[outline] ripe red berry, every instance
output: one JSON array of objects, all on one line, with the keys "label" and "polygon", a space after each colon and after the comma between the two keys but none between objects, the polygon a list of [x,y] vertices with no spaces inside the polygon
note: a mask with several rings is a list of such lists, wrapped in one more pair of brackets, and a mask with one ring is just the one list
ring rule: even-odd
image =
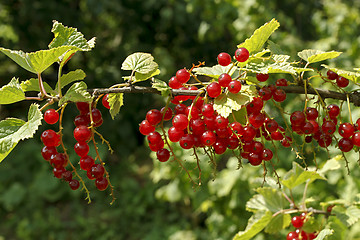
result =
[{"label": "ripe red berry", "polygon": [[230,82],[232,81],[232,79],[230,75],[226,73],[221,74],[218,78],[218,82],[220,85],[220,86],[224,87],[228,87]]},{"label": "ripe red berry", "polygon": [[202,107],[202,113],[205,117],[209,117],[213,115],[214,113],[213,105],[211,104],[204,104]]},{"label": "ripe red berry", "polygon": [[338,131],[341,136],[345,138],[350,138],[354,133],[355,129],[354,125],[353,125],[350,123],[346,122],[341,124],[340,125],[338,129]]},{"label": "ripe red berry", "polygon": [[60,137],[54,130],[48,129],[50,130],[45,130],[41,135],[41,139],[44,145],[50,147],[55,147],[59,146],[60,142]]},{"label": "ripe red berry", "polygon": [[209,84],[206,88],[207,92],[210,97],[214,98],[218,97],[221,93],[221,88],[220,84],[216,82],[213,82]]},{"label": "ripe red berry", "polygon": [[41,153],[43,157],[46,161],[49,161],[51,158],[51,156],[57,154],[57,150],[53,145],[52,147],[44,146],[42,149]]},{"label": "ripe red berry", "polygon": [[232,137],[228,138],[227,144],[227,148],[234,150],[234,149],[238,148],[239,144],[239,139],[236,137]]},{"label": "ripe red berry", "polygon": [[227,53],[223,52],[219,54],[218,53],[217,60],[219,64],[219,65],[224,66],[228,66],[231,62],[231,56]]},{"label": "ripe red berry", "polygon": [[162,148],[164,147],[164,141],[161,141],[155,144],[149,144],[149,146],[150,150],[156,152]]},{"label": "ripe red berry", "polygon": [[80,184],[78,180],[74,179],[73,178],[70,182],[69,180],[69,185],[72,190],[77,190],[79,188]]},{"label": "ripe red berry", "polygon": [[338,76],[339,75],[331,70],[329,70],[328,69],[327,74],[328,79],[333,80],[337,79]]},{"label": "ripe red berry", "polygon": [[179,114],[175,115],[172,121],[173,126],[177,129],[180,130],[185,130],[183,129],[187,128],[188,124],[188,118],[183,114]]},{"label": "ripe red berry", "polygon": [[182,130],[177,129],[173,126],[174,127],[170,127],[168,131],[168,136],[171,142],[178,142],[183,135],[184,135],[184,131]]},{"label": "ripe red berry", "polygon": [[[171,108],[169,107],[166,109],[166,113],[165,110],[165,107],[163,107],[160,111],[161,115],[164,115],[164,117],[163,120],[166,121],[170,120],[172,117],[173,112]],[[165,113],[165,114],[163,113],[165,112]]]},{"label": "ripe red berry", "polygon": [[348,86],[349,82],[350,81],[346,78],[341,76],[338,76],[337,80],[336,78],[336,83],[339,87],[343,88]]},{"label": "ripe red berry", "polygon": [[44,115],[44,119],[46,123],[51,124],[55,124],[59,119],[59,113],[57,112],[53,109],[49,109],[45,111]]},{"label": "ripe red berry", "polygon": [[336,129],[336,126],[334,122],[330,121],[324,121],[322,125],[322,130],[324,134],[330,135],[334,133]]},{"label": "ripe red berry", "polygon": [[331,119],[332,117],[332,119],[337,117],[338,116],[340,112],[340,108],[335,104],[331,104],[327,106],[328,112]]},{"label": "ripe red berry", "polygon": [[256,76],[257,80],[261,82],[266,82],[264,81],[268,80],[269,76],[269,74],[267,74],[257,73]]},{"label": "ripe red berry", "polygon": [[234,122],[230,124],[230,128],[233,132],[234,133],[237,135],[243,135],[244,131],[244,127],[238,122]]},{"label": "ripe red berry", "polygon": [[272,132],[271,135],[271,139],[276,140],[274,141],[279,141],[283,139],[284,138],[283,134],[279,131],[274,131],[276,132]]},{"label": "ripe red berry", "polygon": [[181,103],[177,104],[174,108],[175,114],[185,114],[185,113],[187,106],[184,104]]},{"label": "ripe red berry", "polygon": [[304,219],[300,216],[294,216],[291,220],[292,225],[296,228],[300,228],[302,227],[304,223]]},{"label": "ripe red berry", "polygon": [[75,128],[73,134],[75,139],[79,142],[87,142],[91,137],[91,130],[86,126],[82,125],[80,126]]},{"label": "ripe red berry", "polygon": [[[189,113],[191,117],[191,119],[198,119],[200,117],[201,111],[195,106],[188,106],[185,110],[185,115],[188,116],[189,116]],[[191,115],[190,113],[190,109],[191,111]]]},{"label": "ripe red berry", "polygon": [[157,158],[160,162],[164,162],[168,161],[168,160],[170,157],[170,153],[168,149],[163,148],[161,149],[156,152]]},{"label": "ripe red berry", "polygon": [[65,181],[70,182],[71,181],[73,176],[72,177],[72,172],[67,170],[66,170],[62,173],[62,177]]},{"label": "ripe red berry", "polygon": [[206,146],[211,146],[215,143],[216,139],[216,134],[212,131],[208,131],[210,130],[206,131],[201,135],[201,143]]},{"label": "ripe red berry", "polygon": [[245,141],[249,141],[253,140],[256,135],[256,131],[255,128],[250,125],[246,125],[248,126],[245,126],[243,130],[244,130],[243,132],[242,139]]},{"label": "ripe red berry", "polygon": [[109,94],[105,94],[102,98],[102,103],[105,108],[110,109],[110,104],[108,100],[109,96]]},{"label": "ripe red berry", "polygon": [[272,119],[268,120],[265,124],[266,130],[270,132],[270,133],[275,132],[278,128],[278,123],[275,121],[277,120]]},{"label": "ripe red berry", "polygon": [[74,149],[77,155],[81,157],[83,157],[87,155],[89,151],[89,145],[85,142],[78,142],[74,145]]},{"label": "ripe red berry", "polygon": [[360,147],[360,132],[355,132],[352,138],[353,144],[359,147]]},{"label": "ripe red berry", "polygon": [[215,153],[221,155],[219,154],[223,154],[226,151],[227,147],[224,143],[225,142],[220,141],[216,141],[213,145],[214,151]]},{"label": "ripe red berry", "polygon": [[240,81],[236,80],[234,80],[230,82],[228,86],[229,93],[230,92],[235,94],[238,93],[240,91],[242,86]]},{"label": "ripe red berry", "polygon": [[329,146],[332,142],[332,137],[330,135],[323,133],[321,133],[319,137],[319,138],[318,142],[321,147],[325,148]]},{"label": "ripe red berry", "polygon": [[76,105],[81,114],[87,114],[89,111],[89,103],[87,102],[76,102]]},{"label": "ripe red berry", "polygon": [[258,113],[262,110],[263,106],[263,102],[262,98],[258,97],[255,97],[251,102],[246,105],[247,114],[250,115],[252,113]]},{"label": "ripe red berry", "polygon": [[80,158],[79,165],[80,163],[80,168],[83,170],[87,171],[91,169],[91,168],[95,163],[94,159],[91,156],[87,155],[85,156]]},{"label": "ripe red berry", "polygon": [[268,161],[272,159],[273,155],[273,152],[269,149],[265,148],[264,150],[263,148],[262,154],[262,158],[264,161]]},{"label": "ripe red berry", "polygon": [[180,146],[184,149],[189,149],[193,147],[194,145],[194,139],[193,135],[189,134],[185,134],[179,141]]},{"label": "ripe red berry", "polygon": [[314,131],[314,127],[312,123],[310,122],[306,122],[302,127],[302,129],[301,129],[304,134],[312,134]]},{"label": "ripe red berry", "polygon": [[89,115],[79,115],[75,117],[74,122],[75,126],[77,127],[83,125],[88,126],[90,124],[90,120]]},{"label": "ripe red berry", "polygon": [[280,89],[276,89],[273,93],[273,99],[277,102],[283,102],[286,98],[286,92],[285,94],[284,90]]},{"label": "ripe red berry", "polygon": [[282,78],[283,79],[277,79],[275,85],[278,86],[288,86],[288,84],[287,80]]},{"label": "ripe red berry", "polygon": [[286,240],[298,240],[298,235],[299,237],[298,232],[297,234],[294,230],[293,232],[289,232],[287,236]]},{"label": "ripe red berry", "polygon": [[339,148],[342,152],[348,152],[353,149],[353,147],[354,145],[352,140],[348,138],[343,138],[341,139],[340,139],[338,144]]},{"label": "ripe red berry", "polygon": [[176,76],[177,80],[181,83],[185,83],[189,81],[190,77],[190,73],[184,68],[185,69],[181,69],[176,72]]},{"label": "ripe red berry", "polygon": [[154,131],[155,131],[155,127],[148,122],[148,120],[144,120],[140,123],[139,128],[139,130],[141,134],[146,136],[147,135]]},{"label": "ripe red berry", "polygon": [[318,116],[318,112],[316,108],[314,108],[308,107],[306,110],[306,114],[307,120],[316,120]]},{"label": "ripe red berry", "polygon": [[169,83],[169,87],[173,89],[178,89],[182,87],[183,86],[181,82],[179,82],[177,78],[174,76],[171,78],[170,77]]},{"label": "ripe red berry", "polygon": [[54,177],[58,178],[59,179],[63,178],[62,177],[62,174],[66,171],[64,167],[62,166],[58,166],[60,167],[54,167],[53,170]]},{"label": "ripe red berry", "polygon": [[249,163],[253,166],[257,166],[261,164],[262,160],[262,154],[254,153],[255,152],[250,152],[248,157]]},{"label": "ripe red berry", "polygon": [[263,99],[261,100],[266,101],[272,98],[272,93],[269,87],[266,86],[264,87],[259,90],[259,96]]},{"label": "ripe red berry", "polygon": [[91,168],[91,174],[94,178],[98,178],[103,177],[103,176],[105,172],[105,170],[103,166],[101,165],[103,164],[94,164]]},{"label": "ripe red berry", "polygon": [[248,118],[250,124],[256,129],[260,128],[264,123],[265,119],[265,114],[261,113],[252,113]]},{"label": "ripe red berry", "polygon": [[160,111],[156,109],[151,109],[153,110],[149,110],[146,115],[146,121],[147,119],[149,123],[154,126],[161,122],[162,116],[161,112]]},{"label": "ripe red berry", "polygon": [[163,141],[161,136],[159,132],[153,131],[155,132],[150,133],[147,137],[147,139],[150,145],[155,145],[162,141]]},{"label": "ripe red berry", "polygon": [[50,163],[53,167],[58,168],[65,166],[67,164],[67,160],[68,160],[66,155],[63,153],[59,153],[52,155],[50,161]]},{"label": "ripe red berry", "polygon": [[95,186],[96,186],[98,190],[103,191],[108,187],[108,180],[104,177],[99,177],[101,178],[96,178],[95,182]]},{"label": "ripe red berry", "polygon": [[290,117],[291,124],[299,126],[303,126],[305,123],[306,118],[304,113],[301,111],[296,111],[292,113]]},{"label": "ripe red berry", "polygon": [[235,52],[235,59],[240,62],[244,62],[248,60],[249,56],[249,51],[245,48],[242,47],[242,48],[237,49]]}]

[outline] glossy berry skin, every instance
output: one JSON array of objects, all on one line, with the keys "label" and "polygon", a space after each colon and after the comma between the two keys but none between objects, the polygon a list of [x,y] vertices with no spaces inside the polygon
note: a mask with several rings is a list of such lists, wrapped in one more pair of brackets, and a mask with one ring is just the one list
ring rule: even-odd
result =
[{"label": "glossy berry skin", "polygon": [[83,115],[79,114],[81,115],[76,116],[74,120],[74,123],[76,127],[83,125],[88,126],[90,124],[90,120],[89,115]]},{"label": "glossy berry skin", "polygon": [[53,155],[57,154],[57,150],[53,145],[52,147],[44,146],[42,149],[41,153],[43,157],[46,161],[49,161],[51,159],[52,155]]},{"label": "glossy berry skin", "polygon": [[225,144],[221,141],[216,141],[213,146],[214,150],[215,153],[220,155],[224,153],[225,152],[227,148]]},{"label": "glossy berry skin", "polygon": [[275,85],[278,86],[288,86],[288,84],[287,80],[282,78],[283,79],[277,79]]},{"label": "glossy berry skin", "polygon": [[343,137],[345,138],[349,138],[354,134],[355,128],[351,123],[349,123],[345,122],[345,123],[340,124],[338,130],[339,134]]},{"label": "glossy berry skin", "polygon": [[169,140],[172,142],[178,142],[183,135],[184,135],[184,131],[182,130],[177,129],[173,126],[169,128],[168,133]]},{"label": "glossy berry skin", "polygon": [[50,130],[45,130],[41,135],[41,139],[44,145],[50,147],[55,147],[59,146],[60,142],[60,137],[54,130],[48,129]]},{"label": "glossy berry skin", "polygon": [[273,152],[269,149],[266,148],[262,150],[262,158],[264,161],[268,161],[272,159],[273,155]]},{"label": "glossy berry skin", "polygon": [[183,129],[187,128],[188,124],[188,119],[186,115],[182,114],[178,114],[176,115],[175,115],[172,121],[173,126],[177,129],[180,130],[185,130]]},{"label": "glossy berry skin", "polygon": [[58,153],[53,155],[52,154],[50,161],[50,163],[52,166],[57,168],[65,166],[67,163],[67,158],[65,154],[63,153]]},{"label": "glossy berry skin", "polygon": [[343,88],[348,86],[349,84],[349,80],[347,78],[340,76],[338,76],[337,80],[336,78],[336,83],[338,86],[339,87]]},{"label": "glossy berry skin", "polygon": [[342,152],[348,152],[352,150],[354,145],[352,140],[348,138],[344,138],[340,139],[338,144],[339,148]]},{"label": "glossy berry skin", "polygon": [[259,90],[259,95],[262,99],[264,101],[270,100],[272,97],[272,93],[269,87],[266,86],[264,87]]},{"label": "glossy berry skin", "polygon": [[62,177],[62,174],[66,171],[64,167],[60,166],[61,167],[54,167],[53,169],[53,173],[54,177],[55,177],[59,179],[63,178]]},{"label": "glossy berry skin", "polygon": [[76,105],[81,114],[87,114],[89,111],[89,103],[87,102],[76,102]]},{"label": "glossy berry skin", "polygon": [[62,177],[65,181],[70,182],[71,181],[73,176],[72,177],[72,172],[67,170],[66,170],[62,173]]},{"label": "glossy berry skin", "polygon": [[[94,107],[91,111],[92,119],[94,123],[98,123],[98,122],[102,121],[102,115],[99,109],[95,108]],[[90,113],[88,113],[89,119],[90,117]]]},{"label": "glossy berry skin", "polygon": [[249,116],[252,113],[259,113],[263,107],[263,100],[259,97],[255,97],[250,103],[246,105],[247,113]]},{"label": "glossy berry skin", "polygon": [[223,52],[219,54],[218,53],[217,60],[219,64],[219,65],[224,66],[228,66],[231,62],[231,56],[227,53]]},{"label": "glossy berry skin", "polygon": [[216,82],[213,82],[209,84],[206,88],[207,92],[210,97],[214,98],[218,97],[221,93],[221,88],[220,84]]},{"label": "glossy berry skin", "polygon": [[189,149],[193,147],[194,145],[194,137],[190,134],[185,134],[179,141],[180,146],[184,149]]},{"label": "glossy berry skin", "polygon": [[230,82],[228,86],[228,91],[235,94],[239,92],[240,91],[242,86],[240,81],[236,80],[234,80]]},{"label": "glossy berry skin", "polygon": [[83,126],[76,127],[74,130],[73,135],[75,139],[79,142],[86,142],[91,138],[91,134],[92,134],[90,129],[86,126],[82,125]]},{"label": "glossy berry skin", "polygon": [[230,129],[232,130],[233,134],[239,135],[243,135],[244,129],[244,127],[238,122],[234,122],[230,124]]},{"label": "glossy berry skin", "polygon": [[161,149],[156,152],[157,158],[160,162],[164,162],[168,161],[168,160],[170,157],[170,153],[168,149],[163,148]]},{"label": "glossy berry skin", "polygon": [[262,154],[254,153],[255,152],[250,152],[248,157],[249,163],[253,166],[257,166],[261,164],[262,160]]},{"label": "glossy berry skin", "polygon": [[335,104],[331,104],[327,106],[328,111],[330,118],[336,118],[340,113],[340,108]]},{"label": "glossy berry skin", "polygon": [[352,138],[353,144],[356,146],[360,147],[360,132],[355,132]]},{"label": "glossy berry skin", "polygon": [[95,163],[94,159],[90,156],[86,155],[86,156],[80,158],[79,165],[80,163],[80,168],[83,170],[87,171],[91,169],[91,168]]},{"label": "glossy berry skin", "polygon": [[109,94],[105,94],[102,98],[102,103],[105,108],[110,109],[110,105],[108,99],[109,98]]},{"label": "glossy berry skin", "polygon": [[299,126],[303,126],[305,123],[306,118],[305,114],[301,111],[296,111],[292,113],[290,117],[291,124]]},{"label": "glossy berry skin", "polygon": [[213,105],[211,104],[204,104],[202,107],[201,111],[203,115],[203,116],[208,117],[212,116],[214,113]]},{"label": "glossy berry skin", "polygon": [[154,126],[161,122],[162,116],[161,112],[160,111],[156,109],[151,109],[153,110],[149,110],[146,115],[146,121],[147,119],[149,123]]},{"label": "glossy berry skin", "polygon": [[286,92],[285,94],[284,90],[280,89],[276,89],[273,93],[273,99],[277,102],[283,102],[286,98]]},{"label": "glossy berry skin", "polygon": [[215,143],[216,139],[216,134],[212,131],[208,131],[210,130],[206,131],[201,135],[201,141],[204,146],[211,146]]},{"label": "glossy berry skin", "polygon": [[265,114],[261,113],[253,113],[247,118],[249,119],[249,123],[256,129],[260,128],[264,123],[265,119]]},{"label": "glossy berry skin", "polygon": [[103,191],[106,190],[107,186],[108,188],[108,180],[104,177],[99,177],[101,178],[96,178],[95,183],[95,185],[99,191]]},{"label": "glossy berry skin", "polygon": [[144,120],[140,123],[139,128],[139,130],[141,134],[146,136],[146,135],[150,134],[150,133],[155,131],[155,127],[148,122],[148,120]]},{"label": "glossy berry skin", "polygon": [[278,123],[275,121],[277,120],[272,119],[268,120],[265,124],[266,130],[270,132],[270,133],[275,132],[278,128]]},{"label": "glossy berry skin", "polygon": [[224,73],[220,75],[218,79],[218,84],[219,82],[220,86],[224,87],[228,87],[229,84],[232,80],[231,76],[229,74],[225,73]]},{"label": "glossy berry skin", "polygon": [[74,146],[74,148],[75,152],[78,156],[83,157],[87,155],[89,151],[89,145],[85,142],[77,142]]},{"label": "glossy berry skin", "polygon": [[72,190],[77,190],[79,188],[80,184],[78,180],[74,179],[73,178],[70,182],[69,180],[69,185]]},{"label": "glossy berry skin", "polygon": [[149,144],[154,145],[155,145],[161,142],[162,141],[163,141],[161,136],[159,132],[153,131],[155,132],[150,133],[147,137],[147,139],[149,143]]},{"label": "glossy berry skin", "polygon": [[296,239],[297,240],[298,238],[298,232],[297,234],[294,230],[293,232],[289,232],[287,236],[286,240],[292,240]]},{"label": "glossy berry skin", "polygon": [[322,127],[323,134],[324,133],[328,135],[329,135],[333,134],[336,130],[336,126],[334,122],[330,121],[324,121]]},{"label": "glossy berry skin", "polygon": [[55,124],[59,119],[59,113],[57,112],[53,109],[49,109],[45,111],[44,115],[44,119],[46,123],[51,124]]},{"label": "glossy berry skin", "polygon": [[249,56],[249,51],[245,48],[240,48],[235,51],[235,59],[240,62],[244,62],[248,60]]},{"label": "glossy berry skin", "polygon": [[292,225],[296,228],[300,228],[302,227],[304,223],[304,219],[300,216],[294,216],[291,220]]},{"label": "glossy berry skin", "polygon": [[328,69],[327,74],[328,79],[332,80],[336,80],[338,76],[339,75],[331,70],[329,70]]},{"label": "glossy berry skin", "polygon": [[103,177],[103,176],[105,172],[105,171],[104,167],[100,164],[94,164],[91,168],[91,174],[94,178],[98,178]]},{"label": "glossy berry skin", "polygon": [[176,76],[177,80],[181,83],[185,83],[189,81],[190,77],[190,73],[184,68],[185,69],[181,69],[176,72]]},{"label": "glossy berry skin", "polygon": [[261,82],[265,82],[267,79],[268,81],[269,75],[267,74],[257,73],[256,76],[257,80]]},{"label": "glossy berry skin", "polygon": [[242,137],[244,141],[251,141],[256,136],[256,132],[255,128],[251,127],[253,126],[248,125],[246,126],[245,126],[243,130],[244,130],[243,133]]},{"label": "glossy berry skin", "polygon": [[165,111],[165,107],[163,107],[160,111],[161,115],[165,116],[163,118],[164,121],[167,121],[171,119],[172,117],[173,112],[171,108],[169,106],[166,110],[166,113]]},{"label": "glossy berry skin", "polygon": [[321,147],[325,148],[329,146],[332,142],[332,138],[331,136],[324,133],[322,133],[319,137],[319,138],[318,142]]},{"label": "glossy berry skin", "polygon": [[173,89],[178,89],[182,87],[183,86],[181,82],[179,82],[177,78],[174,76],[170,78],[169,83],[169,87]]},{"label": "glossy berry skin", "polygon": [[306,110],[306,116],[307,120],[316,120],[318,116],[318,112],[316,108],[314,108],[308,107]]}]

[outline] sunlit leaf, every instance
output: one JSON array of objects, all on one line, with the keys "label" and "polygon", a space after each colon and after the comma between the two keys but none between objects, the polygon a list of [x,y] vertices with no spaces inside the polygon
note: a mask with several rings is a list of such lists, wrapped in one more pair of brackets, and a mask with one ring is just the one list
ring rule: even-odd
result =
[{"label": "sunlit leaf", "polygon": [[19,83],[17,78],[12,78],[12,80],[6,85],[0,88],[0,104],[9,104],[21,101],[25,99],[25,94]]},{"label": "sunlit leaf", "polygon": [[220,75],[224,73],[228,73],[230,76],[236,71],[236,67],[231,67],[231,64],[227,66],[216,65],[212,67],[202,67],[194,68],[193,71],[197,75],[202,75],[217,79]]},{"label": "sunlit leaf", "polygon": [[328,236],[333,234],[334,232],[334,230],[330,229],[324,229],[320,231],[317,236],[314,240],[323,240]]},{"label": "sunlit leaf", "polygon": [[[31,79],[21,82],[21,87],[24,92],[31,91],[35,91],[40,92],[39,82],[38,79],[32,78]],[[45,82],[43,82],[43,85],[46,92],[50,94],[56,95],[56,92]]]},{"label": "sunlit leaf", "polygon": [[115,117],[120,111],[121,106],[123,106],[123,93],[110,93],[108,99],[108,100],[110,107],[110,111],[109,109],[112,119],[116,118]]},{"label": "sunlit leaf", "polygon": [[158,68],[158,65],[154,60],[153,56],[148,53],[138,52],[130,55],[126,58],[122,64],[121,70],[129,70],[137,72],[143,74],[147,74],[153,71]]},{"label": "sunlit leaf", "polygon": [[[62,88],[71,83],[76,81],[83,80],[86,76],[85,72],[83,70],[79,69],[70,72],[61,76],[60,80],[61,88]],[[58,90],[58,82],[55,87],[55,90]]]},{"label": "sunlit leaf", "polygon": [[240,110],[244,104],[250,100],[250,96],[240,93],[234,94],[229,92],[227,93],[222,93],[219,97],[215,98],[213,107],[216,112],[225,118],[226,118],[230,115],[233,110],[236,111]]},{"label": "sunlit leaf", "polygon": [[266,226],[265,231],[266,232],[272,234],[278,233],[279,232],[283,229],[288,227],[290,225],[291,221],[291,216],[288,214],[278,214],[277,216],[273,217],[268,225]]},{"label": "sunlit leaf", "polygon": [[87,86],[85,82],[76,82],[78,83],[74,83],[68,90],[65,95],[61,98],[59,102],[59,106],[60,106],[66,102],[89,102],[92,100],[91,96],[87,90]]},{"label": "sunlit leaf", "polygon": [[147,80],[155,76],[160,74],[160,70],[158,69],[156,69],[146,74],[144,74],[136,72],[135,75],[135,81],[133,82],[138,82]]},{"label": "sunlit leaf", "polygon": [[356,72],[344,70],[328,66],[329,65],[322,64],[321,66],[334,72],[341,76],[346,78],[356,83],[359,82],[360,74],[360,72]]},{"label": "sunlit leaf", "polygon": [[254,195],[246,204],[246,209],[249,211],[255,212],[259,210],[264,211],[269,211],[274,212],[274,213],[283,209],[286,201],[282,194],[278,189],[274,189],[269,187],[265,187],[264,188],[260,188],[256,189],[256,190],[259,194]]},{"label": "sunlit leaf", "polygon": [[165,97],[168,96],[169,96],[170,92],[170,88],[166,83],[166,82],[156,79],[153,79],[152,82],[152,87],[156,89],[161,92],[161,95]]},{"label": "sunlit leaf", "polygon": [[253,214],[251,218],[249,219],[248,224],[245,230],[239,232],[234,236],[233,240],[249,240],[253,237],[260,232],[268,225],[272,218],[272,213],[268,211],[266,212],[265,212],[260,211],[254,214]]},{"label": "sunlit leaf", "polygon": [[323,61],[328,59],[332,59],[338,57],[343,52],[332,51],[326,52],[319,50],[310,49],[306,49],[298,53],[298,56],[309,63],[313,63]]}]

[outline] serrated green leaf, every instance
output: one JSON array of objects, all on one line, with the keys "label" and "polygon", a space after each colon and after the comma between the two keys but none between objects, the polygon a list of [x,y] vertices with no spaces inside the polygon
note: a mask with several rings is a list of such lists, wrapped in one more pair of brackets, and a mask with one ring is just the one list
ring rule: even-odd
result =
[{"label": "serrated green leaf", "polygon": [[249,219],[248,224],[245,230],[239,232],[234,236],[233,240],[249,240],[264,229],[272,219],[272,213],[268,211],[266,212],[260,212],[260,211],[254,214],[253,214],[251,218]]},{"label": "serrated green leaf", "polygon": [[[82,80],[86,77],[86,75],[84,71],[80,69],[76,69],[78,70],[72,71],[70,72],[61,76],[60,80],[61,88],[62,88],[71,83],[75,81]],[[58,90],[58,82],[55,87],[56,90]]]},{"label": "serrated green leaf", "polygon": [[298,52],[298,56],[309,63],[313,63],[323,61],[328,59],[332,59],[338,57],[343,52],[332,51],[326,52],[319,50],[309,49],[307,49],[300,52]]},{"label": "serrated green leaf", "polygon": [[38,74],[42,73],[46,69],[54,63],[58,61],[61,56],[66,52],[74,48],[70,46],[60,46],[62,47],[52,48],[54,49],[35,51],[37,52],[26,53],[22,51],[18,51],[6,49],[0,47],[0,51],[9,57],[19,65],[28,71]]},{"label": "serrated green leaf", "polygon": [[193,71],[197,75],[202,75],[217,79],[218,79],[219,76],[224,73],[228,73],[231,77],[236,70],[236,67],[232,67],[231,63],[230,65],[226,66],[216,65],[212,67],[202,67],[194,68]]},{"label": "serrated green leaf", "polygon": [[0,104],[9,104],[21,101],[25,99],[25,94],[20,85],[17,78],[12,78],[12,80],[6,85],[0,88]]},{"label": "serrated green leaf", "polygon": [[277,216],[273,217],[265,229],[265,232],[272,234],[280,232],[283,229],[289,226],[291,222],[291,216],[288,214],[278,214]]},{"label": "serrated green leaf", "polygon": [[129,70],[137,72],[143,74],[147,74],[153,71],[158,68],[158,64],[154,61],[154,57],[150,54],[148,53],[138,52],[130,55],[126,58],[122,64],[121,70]]},{"label": "serrated green leaf", "polygon": [[66,102],[89,102],[92,100],[91,96],[87,90],[87,86],[85,82],[81,81],[81,82],[74,83],[68,90],[65,95],[61,98],[59,102],[59,106],[60,106]]},{"label": "serrated green leaf", "polygon": [[357,207],[352,205],[346,208],[341,206],[337,206],[333,207],[332,212],[332,213],[336,215],[337,218],[344,224],[348,227],[352,226],[354,224],[359,220],[360,216],[360,209]]},{"label": "serrated green leaf", "polygon": [[[31,79],[21,82],[21,87],[24,92],[31,91],[35,91],[40,92],[39,82],[38,79],[32,78]],[[46,92],[51,94],[56,95],[56,92],[45,82],[43,82],[43,85]]]},{"label": "serrated green leaf", "polygon": [[328,220],[328,223],[326,228],[329,229],[333,230],[333,234],[327,237],[327,240],[345,240],[345,236],[346,232],[348,229],[336,216],[330,216]]},{"label": "serrated green leaf", "polygon": [[[294,75],[296,75],[302,72],[307,71],[313,71],[313,69],[307,68],[300,68],[292,66],[291,63],[284,61],[286,62],[279,61],[274,63],[274,59],[270,60],[261,62],[249,62],[246,66],[246,68],[242,68],[239,70],[245,70],[249,72],[258,73],[265,73],[269,74],[276,73],[286,73]],[[278,56],[276,60],[284,60],[286,59],[286,55],[275,55]]]},{"label": "serrated green leaf", "polygon": [[329,65],[322,64],[321,66],[327,69],[329,69],[341,76],[346,78],[356,83],[360,82],[359,81],[360,76],[360,72],[356,72],[344,70],[328,66]]},{"label": "serrated green leaf", "polygon": [[330,229],[324,229],[320,231],[317,236],[314,240],[323,240],[328,236],[332,235],[334,232],[334,230]]},{"label": "serrated green leaf", "polygon": [[264,187],[262,188],[255,189],[259,194],[254,195],[246,204],[246,208],[248,212],[249,211],[255,212],[259,210],[269,211],[274,212],[274,213],[283,209],[286,201],[281,192],[276,189],[268,187]]},{"label": "serrated green leaf", "polygon": [[95,47],[95,37],[87,41],[82,33],[77,31],[77,29],[75,28],[65,26],[57,21],[53,21],[53,26],[51,32],[53,32],[54,36],[54,38],[49,45],[49,49],[56,48],[62,46],[72,46],[76,47],[76,51],[89,51],[93,48]]},{"label": "serrated green leaf", "polygon": [[233,110],[236,111],[240,110],[244,104],[250,100],[249,96],[242,93],[240,93],[234,94],[229,92],[227,93],[222,93],[219,97],[215,98],[213,107],[216,112],[225,118],[226,118],[230,115]]},{"label": "serrated green leaf", "polygon": [[37,104],[32,104],[29,109],[28,116],[28,121],[26,122],[20,119],[10,118],[0,121],[0,162],[10,153],[20,140],[23,140],[32,137],[38,128],[39,125],[41,125],[42,114]]},{"label": "serrated green leaf", "polygon": [[337,155],[331,159],[326,161],[324,165],[317,173],[324,174],[329,171],[339,169],[341,166],[342,165],[338,162],[343,159],[343,156],[341,155]]},{"label": "serrated green leaf", "polygon": [[165,97],[170,95],[170,89],[171,89],[166,83],[166,82],[156,79],[153,79],[152,82],[152,87],[156,89],[161,92],[161,95]]},{"label": "serrated green leaf", "polygon": [[112,118],[113,120],[118,113],[119,113],[121,106],[123,106],[123,93],[110,93],[108,99],[108,101],[110,106],[110,110],[109,110]]},{"label": "serrated green leaf", "polygon": [[135,81],[133,81],[134,83],[137,82],[144,81],[149,79],[155,76],[160,74],[160,70],[158,69],[156,69],[146,74],[142,74],[137,72],[135,74]]},{"label": "serrated green leaf", "polygon": [[281,182],[284,186],[290,189],[294,188],[295,187],[308,181],[312,182],[313,181],[317,179],[327,180],[326,179],[326,178],[322,176],[318,173],[314,171],[309,171],[302,168],[298,163],[294,162],[293,163],[293,169],[288,172],[284,177],[285,178]]},{"label": "serrated green leaf", "polygon": [[265,24],[256,30],[255,30],[253,34],[250,38],[246,39],[244,43],[240,44],[237,46],[238,48],[242,47],[246,48],[249,52],[250,54],[253,53],[261,51],[262,47],[269,38],[271,35],[280,25],[278,21],[274,19],[271,20],[271,21]]},{"label": "serrated green leaf", "polygon": [[[247,121],[247,111],[245,107],[242,108],[238,111],[233,111],[233,114],[237,122],[241,123],[242,125],[246,125]],[[230,122],[232,122],[232,118],[229,118]]]}]

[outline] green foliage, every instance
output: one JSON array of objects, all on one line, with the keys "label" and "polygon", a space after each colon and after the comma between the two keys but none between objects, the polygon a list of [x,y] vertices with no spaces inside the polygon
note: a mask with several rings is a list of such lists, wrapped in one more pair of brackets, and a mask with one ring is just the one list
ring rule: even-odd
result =
[{"label": "green foliage", "polygon": [[[356,83],[357,83],[360,77],[360,73],[358,72],[351,71],[339,69],[338,68],[327,66],[329,65],[322,64],[322,67],[333,71],[339,75],[344,77]],[[356,70],[355,68],[354,70]]]},{"label": "green foliage", "polygon": [[69,73],[62,75],[59,82],[58,81],[55,87],[56,91],[58,88],[58,84],[60,84],[61,88],[62,88],[75,81],[83,80],[86,76],[85,72],[83,70],[79,69],[77,69],[77,70],[69,72]]},{"label": "green foliage", "polygon": [[120,111],[121,106],[123,106],[124,105],[123,100],[123,93],[110,93],[108,99],[108,100],[110,107],[110,111],[109,109],[112,119],[116,118],[115,117]]},{"label": "green foliage", "polygon": [[121,68],[123,70],[129,70],[142,74],[147,74],[151,73],[157,69],[158,68],[158,64],[154,61],[154,59],[152,55],[148,53],[144,53],[138,52],[128,56],[124,61]]},{"label": "green foliage", "polygon": [[0,89],[0,104],[9,104],[24,100],[25,99],[25,95],[24,91],[19,83],[18,79],[14,78],[6,85],[4,86]]},{"label": "green foliage", "polygon": [[152,87],[156,89],[162,93],[160,94],[164,97],[169,96],[170,92],[170,88],[166,83],[166,82],[159,80],[154,78],[153,80],[152,78]]},{"label": "green foliage", "polygon": [[250,98],[247,94],[240,93],[234,94],[229,92],[227,93],[223,93],[218,97],[215,100],[213,106],[215,111],[216,110],[222,117],[226,118],[231,114],[233,110],[238,111],[242,108],[242,104],[243,105],[250,100]]},{"label": "green foliage", "polygon": [[74,83],[67,91],[65,95],[61,98],[59,102],[59,106],[60,106],[67,102],[89,102],[93,99],[87,90],[87,86],[85,82],[81,81],[81,82]]},{"label": "green foliage", "polygon": [[298,56],[309,63],[313,63],[323,61],[329,59],[331,59],[336,58],[342,54],[342,52],[332,51],[326,52],[319,50],[307,49],[298,53]]}]

